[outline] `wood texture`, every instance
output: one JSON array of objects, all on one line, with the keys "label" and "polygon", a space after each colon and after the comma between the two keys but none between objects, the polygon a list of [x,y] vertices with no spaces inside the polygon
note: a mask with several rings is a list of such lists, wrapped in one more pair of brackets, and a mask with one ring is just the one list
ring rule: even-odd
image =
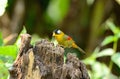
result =
[{"label": "wood texture", "polygon": [[21,44],[19,52],[17,57],[11,68],[10,70],[9,68],[10,75],[9,79],[89,79],[89,78],[86,67],[78,58],[70,53],[68,53],[66,63],[64,63],[64,49],[58,45],[56,46],[52,43],[46,40],[42,40],[37,42],[34,47],[30,45],[31,37],[31,36],[27,34],[25,34],[21,36]]}]

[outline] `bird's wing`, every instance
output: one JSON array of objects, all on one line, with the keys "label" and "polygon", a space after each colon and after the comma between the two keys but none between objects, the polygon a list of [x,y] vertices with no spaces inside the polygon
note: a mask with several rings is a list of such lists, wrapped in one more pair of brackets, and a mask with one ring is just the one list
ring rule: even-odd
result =
[{"label": "bird's wing", "polygon": [[66,35],[65,34],[63,38],[65,41],[72,40],[72,38],[70,36]]},{"label": "bird's wing", "polygon": [[67,47],[72,47],[72,43],[74,42],[70,36],[66,35],[65,35],[63,39],[64,39],[64,46]]},{"label": "bird's wing", "polygon": [[85,51],[78,46],[77,46],[75,42],[70,36],[66,35],[64,36],[65,44],[66,47],[70,47],[77,48],[81,53],[85,54]]}]

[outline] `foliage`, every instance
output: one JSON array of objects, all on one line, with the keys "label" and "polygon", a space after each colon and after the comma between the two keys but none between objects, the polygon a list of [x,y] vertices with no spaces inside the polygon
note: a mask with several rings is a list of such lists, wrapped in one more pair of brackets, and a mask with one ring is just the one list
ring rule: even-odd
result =
[{"label": "foliage", "polygon": [[19,44],[20,46],[20,35],[24,33],[26,33],[26,29],[24,27],[23,29],[18,37],[18,38],[15,44],[13,45],[9,45],[5,46],[2,38],[2,35],[0,35],[0,46],[1,44],[0,49],[0,70],[1,68],[0,72],[1,74],[0,75],[0,79],[7,79],[9,72],[8,74],[8,69],[12,66],[13,62],[15,59],[17,55]]},{"label": "foliage", "polygon": [[[85,64],[89,65],[91,66],[91,70],[89,70],[89,73],[91,77],[91,79],[118,79],[118,77],[114,75],[113,76],[111,69],[112,71],[113,63],[115,63],[120,69],[120,62],[119,64],[120,58],[120,53],[115,51],[117,51],[117,43],[120,37],[119,34],[120,36],[120,29],[115,26],[112,21],[111,22],[110,20],[106,22],[106,24],[108,27],[113,33],[113,35],[107,36],[103,41],[101,44],[101,46],[109,45],[107,44],[113,43],[113,48],[107,48],[100,51],[100,47],[97,47],[91,56],[87,58],[84,60],[83,60]],[[109,67],[104,63],[102,63],[96,60],[98,58],[99,58],[104,56],[110,56],[111,58],[110,62]]]},{"label": "foliage", "polygon": [[[1,45],[0,48],[0,74],[1,72],[0,77],[2,79],[6,79],[8,75],[8,66],[9,68],[12,64],[14,59],[15,59],[17,53],[17,49],[18,50],[16,45],[12,45],[6,46],[3,45],[4,43],[2,41],[4,40],[0,40],[0,42],[2,42],[2,47]],[[1,37],[0,39],[2,39]]]},{"label": "foliage", "polygon": [[115,64],[119,66],[120,69],[120,62],[119,64],[120,60],[120,52],[118,52],[112,56],[112,60]]}]

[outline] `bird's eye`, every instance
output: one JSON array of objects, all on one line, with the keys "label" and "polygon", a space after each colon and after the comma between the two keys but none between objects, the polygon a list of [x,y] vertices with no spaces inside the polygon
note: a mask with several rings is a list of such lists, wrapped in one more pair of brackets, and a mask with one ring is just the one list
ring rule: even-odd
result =
[{"label": "bird's eye", "polygon": [[60,34],[61,32],[61,30],[57,29],[53,31],[57,34]]},{"label": "bird's eye", "polygon": [[60,34],[62,32],[59,30],[57,30],[57,34]]}]

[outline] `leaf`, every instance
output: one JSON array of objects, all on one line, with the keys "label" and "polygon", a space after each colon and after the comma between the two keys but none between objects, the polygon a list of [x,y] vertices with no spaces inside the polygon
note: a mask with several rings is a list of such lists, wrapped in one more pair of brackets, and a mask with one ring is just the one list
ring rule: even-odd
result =
[{"label": "leaf", "polygon": [[104,79],[106,78],[103,78],[107,76],[109,72],[109,69],[104,63],[96,62],[94,63],[93,63],[91,67],[93,72],[94,73],[91,73],[95,75],[92,75],[92,79]]},{"label": "leaf", "polygon": [[40,41],[41,39],[37,34],[33,34],[32,37],[31,44],[34,45],[36,41]]},{"label": "leaf", "polygon": [[24,25],[23,28],[21,32],[19,33],[22,34],[27,33],[27,31]]},{"label": "leaf", "polygon": [[92,64],[96,62],[96,57],[98,56],[96,56],[100,50],[100,47],[96,47],[91,56],[90,56],[83,60],[83,61],[85,64],[94,65]]},{"label": "leaf", "polygon": [[119,33],[117,35],[118,38],[120,38],[120,30]]},{"label": "leaf", "polygon": [[112,21],[107,21],[106,23],[113,33],[115,34],[119,32],[119,30],[116,26]]},{"label": "leaf", "polygon": [[[14,60],[12,56],[0,55],[0,59],[4,64],[8,63],[12,64]],[[7,66],[6,65],[6,67],[7,67]]]},{"label": "leaf", "polygon": [[103,40],[103,41],[101,45],[104,46],[108,44],[109,44],[114,41],[114,36],[109,36],[107,37]]},{"label": "leaf", "polygon": [[17,54],[18,49],[16,45],[10,45],[8,46],[4,46],[0,47],[0,54],[6,56],[12,56],[15,60],[15,58]]},{"label": "leaf", "polygon": [[20,35],[23,34],[27,33],[25,26],[23,26],[23,28],[18,37],[16,43],[15,41],[15,46],[16,44],[19,48],[21,40],[21,39]]},{"label": "leaf", "polygon": [[111,48],[107,48],[109,49],[105,49],[98,53],[97,56],[97,57],[110,56],[114,54],[114,50]]},{"label": "leaf", "polygon": [[104,79],[119,79],[117,76],[111,73],[110,73],[103,78]]},{"label": "leaf", "polygon": [[112,60],[117,66],[118,64],[119,69],[120,67],[120,52],[115,54],[112,56]]},{"label": "leaf", "polygon": [[9,72],[8,74],[8,70],[3,62],[0,61],[0,79],[7,79]]}]

